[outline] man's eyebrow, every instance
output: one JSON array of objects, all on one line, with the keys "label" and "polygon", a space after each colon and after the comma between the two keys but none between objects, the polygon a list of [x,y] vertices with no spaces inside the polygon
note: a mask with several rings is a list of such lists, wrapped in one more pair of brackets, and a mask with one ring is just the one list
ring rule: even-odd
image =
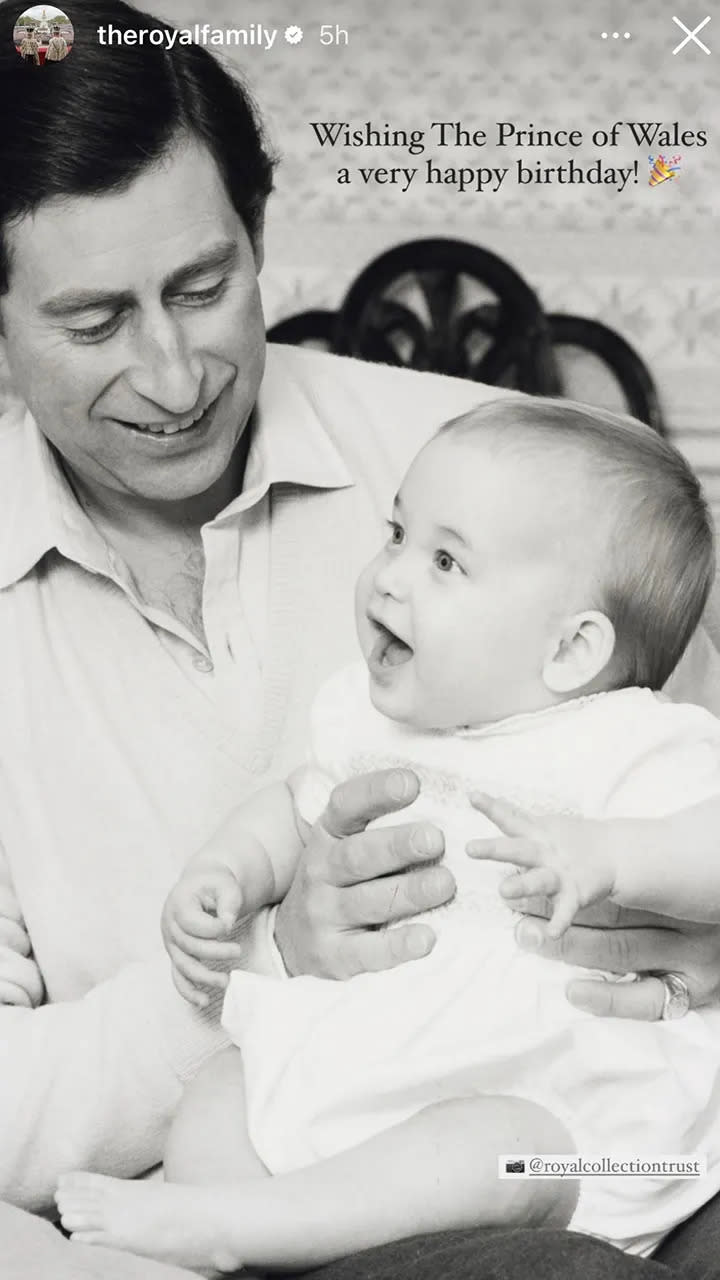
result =
[{"label": "man's eyebrow", "polygon": [[52,318],[108,306],[126,306],[134,301],[134,296],[130,291],[114,292],[99,290],[71,289],[57,295],[41,304],[40,309],[41,314]]},{"label": "man's eyebrow", "polygon": [[196,259],[173,272],[163,283],[163,290],[173,287],[180,283],[201,275],[210,270],[225,269],[235,265],[239,254],[239,246],[235,240],[227,240],[208,249]]},{"label": "man's eyebrow", "polygon": [[[134,293],[126,290],[121,291],[70,289],[44,302],[40,308],[42,314],[51,318],[102,307],[122,307],[130,305],[135,301]],[[239,252],[237,242],[229,240],[211,247],[198,257],[178,268],[163,281],[162,290],[166,292],[211,270],[226,269],[234,265]]]}]

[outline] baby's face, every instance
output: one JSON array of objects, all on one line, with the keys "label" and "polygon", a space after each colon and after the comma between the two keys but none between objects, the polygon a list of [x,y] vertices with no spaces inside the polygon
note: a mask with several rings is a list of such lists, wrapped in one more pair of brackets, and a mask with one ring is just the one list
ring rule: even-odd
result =
[{"label": "baby's face", "polygon": [[568,510],[577,503],[573,494],[558,497],[558,484],[548,484],[535,459],[521,459],[515,450],[497,449],[474,436],[447,435],[432,440],[415,459],[401,486],[389,525],[387,542],[359,578],[356,595],[359,638],[370,676],[370,694],[375,707],[390,718],[422,728],[448,729],[485,723],[549,705],[542,672],[572,601],[576,546],[568,533]]}]

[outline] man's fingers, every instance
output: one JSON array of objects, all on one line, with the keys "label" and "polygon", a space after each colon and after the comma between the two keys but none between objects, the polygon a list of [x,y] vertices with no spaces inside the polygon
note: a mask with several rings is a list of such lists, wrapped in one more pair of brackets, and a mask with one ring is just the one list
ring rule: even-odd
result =
[{"label": "man's fingers", "polygon": [[370,932],[359,932],[351,938],[346,937],[344,944],[344,961],[348,971],[343,976],[349,977],[359,973],[383,971],[426,955],[432,950],[436,936],[428,926],[410,924],[402,927]]},{"label": "man's fingers", "polygon": [[608,1016],[653,1021],[661,1018],[665,994],[664,984],[656,977],[643,977],[639,981],[621,984],[599,980],[577,980],[567,984],[567,998],[574,1007],[599,1016]]},{"label": "man's fingers", "polygon": [[323,868],[325,882],[339,888],[356,885],[407,870],[424,861],[433,861],[442,856],[444,849],[444,837],[438,829],[428,824],[404,824],[371,829],[338,842],[329,850]]},{"label": "man's fingers", "polygon": [[319,822],[330,836],[341,838],[360,832],[373,820],[384,815],[404,808],[416,798],[419,791],[419,782],[412,771],[405,769],[391,769],[356,776],[334,788],[325,811]]},{"label": "man's fingers", "polygon": [[456,887],[454,877],[446,867],[439,865],[397,876],[392,876],[349,887],[343,893],[338,903],[345,929],[359,929],[400,920],[444,904],[453,897]]},{"label": "man's fingers", "polygon": [[466,852],[470,857],[509,863],[530,868],[541,864],[544,850],[538,840],[525,837],[509,837],[501,836],[479,839],[473,839],[466,844]]},{"label": "man's fingers", "polygon": [[181,930],[176,921],[171,921],[169,928],[169,933],[172,940],[183,952],[192,956],[201,961],[232,964],[239,964],[245,954],[245,950],[240,944],[229,941],[220,940],[216,941],[198,938]]},{"label": "man's fingers", "polygon": [[598,929],[574,925],[559,939],[549,938],[545,922],[539,919],[525,917],[516,925],[515,936],[519,946],[548,958],[561,960],[576,966],[603,970],[620,974],[653,970],[671,970],[682,966],[676,962],[685,954],[678,935],[671,930],[659,929]]},{"label": "man's fingers", "polygon": [[490,819],[506,836],[517,837],[527,837],[531,840],[537,833],[537,820],[532,818],[523,810],[506,800],[495,798],[480,792],[473,792],[468,796],[473,807]]}]

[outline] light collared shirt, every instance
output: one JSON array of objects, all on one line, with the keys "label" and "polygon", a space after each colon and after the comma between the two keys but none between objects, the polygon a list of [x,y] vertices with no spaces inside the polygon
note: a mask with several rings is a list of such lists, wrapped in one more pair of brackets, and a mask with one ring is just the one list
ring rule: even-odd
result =
[{"label": "light collared shirt", "polygon": [[[51,1003],[38,1009],[0,1008],[0,1195],[33,1209],[49,1203],[59,1170],[87,1167],[130,1177],[157,1163],[182,1083],[226,1040],[208,1014],[194,1010],[174,992],[158,926],[163,901],[187,859],[211,835],[232,807],[264,782],[284,777],[303,760],[309,709],[321,681],[357,656],[353,604],[355,576],[379,548],[395,490],[412,456],[440,423],[498,392],[469,383],[286,348],[270,348],[242,494],[202,530],[206,562],[203,607],[206,646],[172,616],[139,600],[127,569],[79,506],[55,455],[27,412],[11,409],[0,421],[0,840],[0,899],[19,905]],[[257,969],[272,963],[258,930],[250,959]]]}]

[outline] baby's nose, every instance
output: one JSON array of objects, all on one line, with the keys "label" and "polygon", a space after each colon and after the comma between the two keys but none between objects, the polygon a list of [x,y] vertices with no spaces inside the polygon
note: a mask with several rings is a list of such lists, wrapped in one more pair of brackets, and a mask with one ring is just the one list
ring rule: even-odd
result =
[{"label": "baby's nose", "polygon": [[408,590],[410,577],[407,566],[400,557],[396,557],[378,569],[375,579],[375,589],[381,596],[391,596],[395,598],[401,598],[405,596]]}]

